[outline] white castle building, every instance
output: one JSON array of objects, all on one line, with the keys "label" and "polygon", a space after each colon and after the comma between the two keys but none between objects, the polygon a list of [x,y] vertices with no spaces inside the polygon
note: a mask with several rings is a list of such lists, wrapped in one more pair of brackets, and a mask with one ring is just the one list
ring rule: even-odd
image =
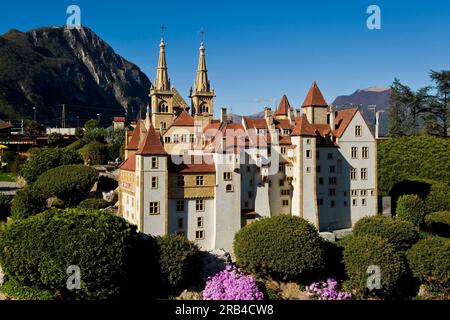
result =
[{"label": "white castle building", "polygon": [[301,217],[313,223],[320,232],[349,228],[360,218],[377,214],[377,156],[376,141],[358,108],[335,111],[333,106],[328,106],[317,84],[313,83],[300,110],[294,111],[285,95],[275,112],[265,107],[263,119],[245,117],[238,124],[228,120],[226,108],[222,108],[220,119],[213,119],[215,93],[208,79],[203,41],[200,47],[200,54],[196,80],[190,93],[191,107],[189,107],[169,81],[166,61],[164,39],[161,39],[160,50],[156,78],[150,90],[152,111],[148,107],[145,119],[139,118],[133,131],[126,134],[125,161],[120,165],[119,184],[119,215],[137,226],[141,232],[155,236],[175,233],[184,235],[205,250],[220,249],[231,251],[235,233],[245,225],[261,218],[285,214]]}]

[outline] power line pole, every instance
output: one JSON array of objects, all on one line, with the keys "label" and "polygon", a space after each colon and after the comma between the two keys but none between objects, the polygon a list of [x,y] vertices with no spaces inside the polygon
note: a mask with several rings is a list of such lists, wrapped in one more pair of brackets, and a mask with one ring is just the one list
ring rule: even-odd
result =
[{"label": "power line pole", "polygon": [[63,128],[65,128],[65,104],[62,104],[62,111],[61,126]]},{"label": "power line pole", "polygon": [[79,128],[79,116],[76,116],[77,120],[77,128]]}]

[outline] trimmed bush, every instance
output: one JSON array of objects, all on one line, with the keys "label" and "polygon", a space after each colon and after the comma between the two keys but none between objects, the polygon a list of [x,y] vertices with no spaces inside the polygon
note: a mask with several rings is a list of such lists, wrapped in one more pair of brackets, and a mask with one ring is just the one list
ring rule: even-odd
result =
[{"label": "trimmed bush", "polygon": [[66,166],[62,166],[49,170],[40,176],[36,182],[32,186],[33,190],[40,193],[44,198],[56,197],[62,200],[69,208],[78,205],[81,201],[87,197],[94,184],[98,179],[98,173],[95,169],[82,165],[68,165]]},{"label": "trimmed bush", "polygon": [[9,215],[10,217],[11,207],[11,198],[8,196],[2,193],[0,193],[0,221],[5,220],[6,220]]},{"label": "trimmed bush", "polygon": [[83,157],[86,163],[90,165],[99,165],[106,164],[108,161],[108,146],[105,144],[94,141],[83,146],[79,151],[80,153]]},{"label": "trimmed bush", "polygon": [[26,164],[22,166],[20,173],[25,179],[29,183],[36,181],[39,176],[50,169],[58,167],[63,165],[78,164],[83,163],[82,157],[76,152],[57,148],[52,149],[46,149],[42,150],[32,153],[30,160]]},{"label": "trimmed bush", "polygon": [[92,209],[97,210],[106,208],[111,205],[110,203],[105,200],[101,198],[92,198],[84,200],[83,201],[79,203],[77,207],[79,208],[86,209]]},{"label": "trimmed bush", "polygon": [[47,138],[47,142],[48,146],[53,147],[60,147],[63,141],[63,136],[60,134],[56,132],[49,134]]},{"label": "trimmed bush", "polygon": [[378,236],[385,239],[399,250],[406,250],[419,240],[418,229],[410,222],[398,220],[382,216],[374,216],[372,217],[365,217],[360,220],[354,225],[353,232],[353,236],[366,236],[364,235]]},{"label": "trimmed bush", "polygon": [[13,219],[23,219],[28,217],[42,212],[46,210],[47,206],[46,200],[47,198],[37,191],[33,189],[31,185],[27,185],[26,187],[18,191],[11,202],[11,215]]},{"label": "trimmed bush", "polygon": [[318,274],[324,269],[326,262],[323,242],[314,226],[303,219],[286,215],[282,215],[267,219],[264,219],[244,227],[235,235],[234,244],[234,251],[238,264],[244,271],[264,277],[286,280],[302,280]]},{"label": "trimmed bush", "polygon": [[170,236],[158,237],[155,238],[158,248],[158,258],[160,269],[162,289],[167,291],[167,293],[172,293],[196,283],[202,278],[200,274],[202,267],[201,253],[196,244],[179,235],[168,235]]},{"label": "trimmed bush", "polygon": [[412,222],[415,226],[419,226],[423,225],[426,212],[426,208],[424,203],[422,199],[417,195],[404,195],[399,197],[397,204],[396,211],[396,218],[400,220]]},{"label": "trimmed bush", "polygon": [[425,222],[429,230],[434,233],[442,236],[449,237],[450,235],[450,211],[442,211],[440,212],[436,212],[428,214],[425,218]]},{"label": "trimmed bush", "polygon": [[450,211],[450,188],[448,185],[441,183],[436,183],[431,186],[430,192],[425,200],[425,203],[427,208],[427,212]]},{"label": "trimmed bush", "polygon": [[438,237],[430,237],[420,241],[411,248],[407,253],[408,263],[413,275],[421,280],[421,282],[430,285],[439,291],[450,292],[450,239]]},{"label": "trimmed bush", "polygon": [[[134,292],[131,288],[132,279],[144,280],[145,276],[135,271],[139,268],[147,268],[148,272],[154,272],[149,263],[142,265],[134,259],[144,253],[154,255],[154,251],[149,247],[137,254],[134,249],[139,239],[135,227],[129,224],[125,220],[109,213],[76,209],[59,210],[53,208],[43,213],[8,224],[0,234],[0,263],[8,279],[14,279],[22,286],[32,287],[49,292],[62,299],[107,299],[123,297]],[[74,265],[79,266],[81,274],[81,289],[70,291],[65,287],[68,277],[66,272],[68,267]],[[152,284],[144,283],[149,297],[156,287]]]},{"label": "trimmed bush", "polygon": [[11,279],[7,280],[1,288],[1,292],[9,298],[23,300],[55,300],[56,298],[54,295],[47,291],[38,288],[25,286],[20,284],[15,280],[11,278]]},{"label": "trimmed bush", "polygon": [[[374,296],[382,298],[391,298],[402,294],[405,287],[405,282],[407,273],[406,264],[402,253],[398,252],[397,248],[386,240],[378,236],[368,235],[362,236],[355,236],[351,238],[345,246],[343,259],[348,277],[348,279],[345,283],[346,288],[352,290],[357,296],[364,297]],[[381,289],[374,289],[370,291],[367,284],[370,274],[367,273],[369,266],[378,266],[381,271]]]}]

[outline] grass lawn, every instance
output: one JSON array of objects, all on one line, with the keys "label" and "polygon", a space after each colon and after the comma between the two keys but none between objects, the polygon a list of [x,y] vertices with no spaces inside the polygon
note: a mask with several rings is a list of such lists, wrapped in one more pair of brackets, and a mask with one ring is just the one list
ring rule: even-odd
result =
[{"label": "grass lawn", "polygon": [[12,182],[16,182],[16,180],[17,176],[15,174],[6,172],[0,172],[0,181]]}]

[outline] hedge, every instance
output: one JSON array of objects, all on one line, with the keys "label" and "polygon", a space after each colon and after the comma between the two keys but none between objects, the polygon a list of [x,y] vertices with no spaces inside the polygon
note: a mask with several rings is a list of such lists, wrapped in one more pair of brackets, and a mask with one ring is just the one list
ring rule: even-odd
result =
[{"label": "hedge", "polygon": [[426,207],[428,213],[442,211],[450,211],[450,188],[447,184],[441,183],[435,183],[431,185],[431,189],[428,195],[425,200]]},{"label": "hedge", "polygon": [[58,148],[51,149],[45,149],[34,152],[32,154],[29,161],[21,167],[20,173],[29,184],[37,180],[40,175],[49,170],[63,165],[78,164],[83,163],[83,159],[77,152]]},{"label": "hedge", "polygon": [[161,237],[161,236],[155,238],[158,250],[157,254],[161,277],[161,288],[167,293],[172,293],[180,289],[184,289],[191,285],[199,282],[201,278],[202,262],[200,251],[196,244],[188,240],[184,236],[178,235],[170,235]]},{"label": "hedge", "polygon": [[428,229],[432,232],[439,235],[447,237],[450,237],[450,211],[443,211],[439,212],[436,212],[428,214],[425,218],[425,222],[427,226]]},{"label": "hedge", "polygon": [[83,146],[79,151],[79,152],[83,157],[85,162],[86,162],[91,165],[102,165],[107,163],[108,161],[108,145],[94,141]]},{"label": "hedge", "polygon": [[26,187],[16,193],[11,202],[11,215],[13,219],[21,219],[26,218],[32,215],[35,215],[44,211],[47,207],[47,198],[40,193],[39,190],[34,189],[31,185],[27,185]]},{"label": "hedge", "polygon": [[305,220],[298,217],[293,217],[286,215],[281,215],[272,218],[264,219],[246,226],[236,233],[233,245],[237,263],[243,270],[257,275],[263,277],[286,280],[306,280],[317,275],[322,272],[325,267],[326,263],[325,253],[323,241],[320,237],[316,228]]},{"label": "hedge", "polygon": [[[398,251],[395,246],[379,236],[369,235],[361,235],[352,237],[345,246],[343,260],[347,273],[348,279],[345,283],[346,290],[352,290],[357,296],[365,298],[371,296],[375,296],[381,298],[392,298],[403,294],[407,278],[407,267],[402,253]],[[369,266],[378,266],[381,271],[381,289],[375,289],[369,290],[368,285],[369,273],[367,273]]]},{"label": "hedge", "polygon": [[38,192],[46,198],[52,197],[56,197],[64,201],[67,207],[72,207],[77,205],[87,197],[89,193],[99,176],[98,172],[93,168],[82,165],[68,165],[66,166],[62,166],[49,170],[40,176],[36,182],[31,187],[37,192]]},{"label": "hedge", "polygon": [[[95,211],[75,209],[60,210],[52,209],[43,213],[7,224],[5,229],[0,233],[0,263],[8,279],[14,279],[22,286],[32,287],[49,292],[62,299],[109,299],[127,296],[135,291],[131,289],[134,284],[147,278],[136,270],[146,270],[157,279],[158,275],[148,262],[144,264],[139,261],[146,255],[156,255],[151,246],[146,246],[137,253],[135,249],[139,239],[135,227],[129,224],[123,219],[108,213]],[[80,266],[81,273],[81,289],[71,291],[66,288],[67,277],[67,268],[72,265]],[[152,297],[151,293],[157,290],[154,278],[152,282],[142,283],[146,288],[147,296]]]},{"label": "hedge", "polygon": [[11,209],[11,197],[6,195],[2,193],[0,193],[0,221],[5,220],[6,220],[9,215],[10,217]]},{"label": "hedge", "polygon": [[83,201],[79,203],[77,207],[79,208],[86,209],[93,209],[97,210],[106,208],[111,205],[109,202],[101,198],[91,198],[89,199],[83,200]]},{"label": "hedge", "polygon": [[419,236],[418,229],[410,222],[398,220],[382,216],[375,216],[371,217],[365,217],[359,220],[353,227],[353,236],[378,236],[385,239],[397,249],[403,251],[408,249],[419,240]]},{"label": "hedge", "polygon": [[424,203],[422,199],[417,195],[404,195],[399,197],[396,208],[396,218],[400,220],[412,222],[416,226],[420,226],[424,224],[424,219],[426,212],[426,208]]},{"label": "hedge", "polygon": [[430,237],[420,241],[411,248],[407,253],[408,263],[413,275],[419,279],[424,283],[430,285],[439,291],[450,292],[450,239],[438,237]]},{"label": "hedge", "polygon": [[15,279],[12,278],[7,280],[1,288],[1,292],[7,297],[12,299],[27,300],[55,300],[58,298],[49,292],[38,288],[25,286],[18,283]]}]

